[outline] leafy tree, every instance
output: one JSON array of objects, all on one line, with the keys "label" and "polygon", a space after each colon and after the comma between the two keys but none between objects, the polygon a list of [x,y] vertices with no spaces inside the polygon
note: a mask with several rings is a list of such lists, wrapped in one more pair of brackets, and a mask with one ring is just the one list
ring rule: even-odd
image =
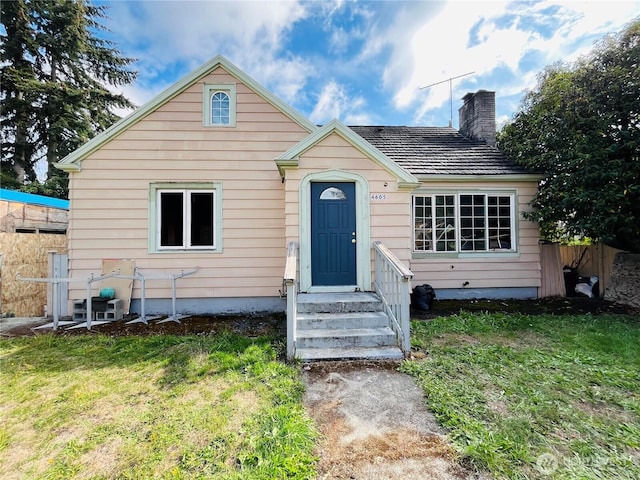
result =
[{"label": "leafy tree", "polygon": [[[67,195],[67,175],[52,165],[117,120],[113,108],[133,108],[132,103],[122,95],[111,92],[107,87],[131,84],[136,79],[136,73],[129,69],[133,59],[122,56],[112,43],[97,36],[104,29],[99,22],[105,17],[105,7],[92,5],[85,0],[15,0],[0,2],[0,21],[5,30],[0,29],[0,116],[2,139],[2,157],[0,177],[3,186],[63,197]],[[44,159],[48,162],[47,179],[43,186],[37,182],[36,163]]]},{"label": "leafy tree", "polygon": [[503,152],[522,165],[543,175],[538,191],[532,202],[533,210],[527,217],[540,223],[543,236],[554,240],[581,235],[625,250],[640,251],[640,20],[635,20],[620,33],[607,36],[597,43],[589,55],[572,64],[557,64],[549,66],[539,75],[537,86],[525,96],[519,111],[498,135],[498,144]]}]

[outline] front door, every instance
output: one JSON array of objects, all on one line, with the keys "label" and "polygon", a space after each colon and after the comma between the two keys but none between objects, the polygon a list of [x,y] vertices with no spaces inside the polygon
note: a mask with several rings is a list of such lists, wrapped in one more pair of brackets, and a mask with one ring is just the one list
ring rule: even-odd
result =
[{"label": "front door", "polygon": [[337,286],[356,285],[357,281],[356,268],[356,223],[355,198],[355,183],[349,182],[312,182],[311,187],[311,268],[312,286]]}]

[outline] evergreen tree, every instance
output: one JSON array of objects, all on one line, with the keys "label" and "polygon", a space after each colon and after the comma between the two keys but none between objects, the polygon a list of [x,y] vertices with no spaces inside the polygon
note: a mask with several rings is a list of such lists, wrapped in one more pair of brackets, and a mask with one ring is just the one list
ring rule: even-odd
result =
[{"label": "evergreen tree", "polygon": [[[99,132],[107,128],[119,118],[113,112],[113,108],[133,108],[132,104],[123,96],[109,91],[107,87],[131,84],[136,79],[136,73],[129,69],[133,59],[122,56],[112,43],[97,36],[105,28],[99,23],[105,16],[105,7],[92,5],[84,0],[17,0],[0,2],[2,26],[0,53],[0,84],[2,143],[1,179],[3,186],[21,187],[28,191],[63,197],[67,195],[66,174],[54,168],[54,164]],[[36,177],[36,163],[44,159],[48,162],[47,179],[44,185],[39,184]]]}]

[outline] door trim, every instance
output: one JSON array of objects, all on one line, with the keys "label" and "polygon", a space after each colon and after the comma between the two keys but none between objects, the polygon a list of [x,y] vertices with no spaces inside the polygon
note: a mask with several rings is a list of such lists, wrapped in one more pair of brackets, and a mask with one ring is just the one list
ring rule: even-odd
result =
[{"label": "door trim", "polygon": [[300,291],[305,292],[338,292],[353,291],[354,286],[334,286],[312,287],[311,270],[311,191],[310,182],[355,182],[356,236],[357,240],[356,249],[356,288],[366,292],[371,290],[370,213],[369,200],[369,188],[368,181],[359,174],[338,170],[329,170],[321,172],[310,173],[301,180],[299,190],[300,266]]}]

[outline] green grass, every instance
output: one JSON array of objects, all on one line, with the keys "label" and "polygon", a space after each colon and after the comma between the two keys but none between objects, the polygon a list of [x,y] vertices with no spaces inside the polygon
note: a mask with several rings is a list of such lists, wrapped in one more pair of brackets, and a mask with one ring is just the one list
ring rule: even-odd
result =
[{"label": "green grass", "polygon": [[610,479],[640,479],[640,322],[635,317],[616,315],[590,316],[568,316],[471,313],[462,312],[458,315],[411,323],[413,347],[428,352],[424,360],[404,363],[402,369],[415,377],[426,393],[429,405],[464,457],[479,467],[487,469],[497,478]]},{"label": "green grass", "polygon": [[0,478],[6,479],[265,479],[310,479],[316,477],[316,459],[312,454],[317,435],[302,405],[303,384],[296,369],[277,361],[273,343],[267,338],[250,339],[229,333],[212,336],[152,336],[111,338],[100,334],[68,337],[50,335],[0,340]]}]

